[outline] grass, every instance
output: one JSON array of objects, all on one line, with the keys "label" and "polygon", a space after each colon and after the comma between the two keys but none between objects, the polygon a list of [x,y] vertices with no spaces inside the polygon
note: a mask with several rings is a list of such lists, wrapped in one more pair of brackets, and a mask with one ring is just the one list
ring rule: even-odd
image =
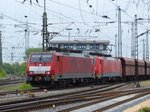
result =
[{"label": "grass", "polygon": [[21,90],[27,90],[32,89],[32,86],[30,84],[23,83],[14,85],[4,86],[0,87],[0,90],[3,91],[8,91]]},{"label": "grass", "polygon": [[19,90],[25,90],[32,89],[32,86],[29,84],[23,83],[17,86],[18,91]]},{"label": "grass", "polygon": [[5,79],[7,77],[6,72],[2,69],[0,69],[0,79]]},{"label": "grass", "polygon": [[145,107],[141,109],[140,108],[139,112],[150,112],[150,107]]}]

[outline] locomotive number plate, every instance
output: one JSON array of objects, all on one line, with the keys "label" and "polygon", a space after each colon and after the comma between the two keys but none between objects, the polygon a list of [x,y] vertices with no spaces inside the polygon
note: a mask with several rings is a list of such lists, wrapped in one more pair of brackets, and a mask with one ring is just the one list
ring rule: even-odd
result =
[{"label": "locomotive number plate", "polygon": [[36,74],[44,74],[46,72],[44,71],[35,71]]}]

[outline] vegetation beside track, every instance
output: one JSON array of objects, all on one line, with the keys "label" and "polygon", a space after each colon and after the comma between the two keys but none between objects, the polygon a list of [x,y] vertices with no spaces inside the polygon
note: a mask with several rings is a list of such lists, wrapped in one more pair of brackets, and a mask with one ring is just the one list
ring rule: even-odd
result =
[{"label": "vegetation beside track", "polygon": [[2,69],[0,69],[0,79],[3,79],[7,77],[6,72]]},{"label": "vegetation beside track", "polygon": [[145,107],[141,109],[140,108],[139,112],[150,112],[150,107]]},{"label": "vegetation beside track", "polygon": [[14,64],[5,63],[3,64],[3,68],[6,72],[8,74],[13,74],[21,76],[19,75],[25,75],[26,65],[27,67],[27,62],[22,62],[24,63],[12,63]]},{"label": "vegetation beside track", "polygon": [[20,84],[19,84],[16,89],[23,90],[33,89],[31,88],[33,87],[29,84],[24,83]]}]

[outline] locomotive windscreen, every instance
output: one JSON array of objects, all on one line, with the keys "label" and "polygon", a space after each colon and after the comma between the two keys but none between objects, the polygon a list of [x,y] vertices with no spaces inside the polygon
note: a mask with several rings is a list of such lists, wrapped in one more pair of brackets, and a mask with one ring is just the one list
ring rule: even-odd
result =
[{"label": "locomotive windscreen", "polygon": [[31,62],[51,62],[52,59],[52,55],[50,54],[32,54],[31,57]]}]

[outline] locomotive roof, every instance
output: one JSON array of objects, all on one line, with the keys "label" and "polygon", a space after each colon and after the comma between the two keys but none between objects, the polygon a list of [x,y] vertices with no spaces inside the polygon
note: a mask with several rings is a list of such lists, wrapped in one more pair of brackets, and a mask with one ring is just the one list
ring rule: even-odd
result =
[{"label": "locomotive roof", "polygon": [[31,52],[31,54],[42,54],[40,53],[45,54],[50,54],[50,52]]},{"label": "locomotive roof", "polygon": [[62,55],[67,56],[75,57],[79,57],[84,58],[82,57],[86,58],[93,57],[91,56],[86,54],[80,53],[62,53]]},{"label": "locomotive roof", "polygon": [[86,54],[80,53],[73,53],[61,52],[57,52],[51,51],[53,52],[32,52],[31,55],[34,54],[52,54],[52,53],[56,55],[62,56],[66,56],[77,57],[85,57],[83,58],[87,57],[88,58],[93,56],[91,56]]},{"label": "locomotive roof", "polygon": [[[73,41],[69,41],[69,43],[75,43],[73,44],[81,43],[86,44],[90,44],[94,43],[95,45],[95,43],[100,44],[109,44],[111,42],[108,40],[93,40],[95,41],[91,40],[83,40],[77,41],[79,40],[75,40]],[[68,41],[50,41],[50,44],[68,44]]]}]

